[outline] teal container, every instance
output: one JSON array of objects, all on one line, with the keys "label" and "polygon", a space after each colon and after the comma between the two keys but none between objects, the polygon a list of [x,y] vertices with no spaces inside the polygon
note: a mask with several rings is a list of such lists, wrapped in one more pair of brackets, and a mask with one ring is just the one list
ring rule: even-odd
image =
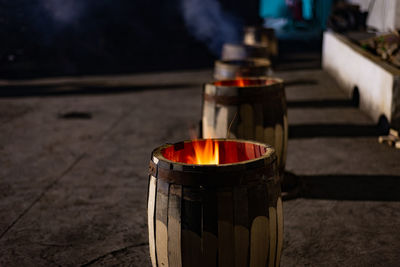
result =
[{"label": "teal container", "polygon": [[[320,29],[325,30],[327,20],[330,14],[333,0],[302,0],[302,15],[305,20],[312,20],[319,24]],[[290,13],[286,4],[286,0],[260,0],[260,8],[259,13],[260,17],[265,18],[290,18]]]},{"label": "teal container", "polygon": [[288,9],[286,5],[285,0],[260,0],[260,16],[263,18],[269,17],[274,18],[286,17],[288,14]]},{"label": "teal container", "polygon": [[313,19],[313,0],[302,0],[302,16],[304,20],[309,20]]}]

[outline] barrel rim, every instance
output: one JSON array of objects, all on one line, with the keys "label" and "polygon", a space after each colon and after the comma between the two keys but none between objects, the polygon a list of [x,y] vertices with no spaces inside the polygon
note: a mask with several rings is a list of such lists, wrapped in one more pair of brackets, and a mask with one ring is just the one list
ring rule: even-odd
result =
[{"label": "barrel rim", "polygon": [[270,33],[274,33],[275,35],[276,30],[274,28],[262,26],[246,26],[244,27],[243,28],[244,34],[254,32],[258,32],[263,33],[261,32]]},{"label": "barrel rim", "polygon": [[241,47],[248,48],[253,49],[251,48],[258,49],[268,50],[268,45],[259,43],[255,44],[249,44],[237,42],[238,43],[226,43],[222,46],[225,47],[237,47],[235,48]]},{"label": "barrel rim", "polygon": [[[208,102],[213,102],[224,105],[234,105],[246,103],[264,103],[267,99],[267,101],[272,98],[285,98],[284,83],[282,79],[276,78],[272,78],[277,82],[267,85],[255,85],[240,87],[242,86],[218,85],[213,84],[217,81],[210,83],[204,84],[203,89],[203,101]],[[245,79],[253,80],[269,78],[271,77],[260,76],[255,78],[251,77],[245,77]],[[233,81],[236,79],[222,79],[221,81]]]},{"label": "barrel rim", "polygon": [[[157,161],[163,161],[175,165],[188,166],[193,167],[192,171],[199,170],[203,170],[214,168],[220,168],[218,169],[226,168],[232,166],[242,166],[247,165],[250,163],[261,161],[265,162],[265,159],[273,157],[275,153],[275,149],[271,145],[251,140],[240,139],[226,138],[203,138],[199,139],[186,140],[173,144],[165,144],[153,150],[152,159],[157,165]],[[162,150],[169,147],[182,143],[188,143],[194,141],[204,141],[210,139],[217,141],[228,141],[245,143],[249,143],[267,148],[267,152],[263,155],[257,158],[249,160],[234,163],[220,164],[190,164],[179,162],[172,161],[165,158],[162,154]]]},{"label": "barrel rim", "polygon": [[272,88],[276,87],[280,88],[284,86],[284,80],[276,77],[262,76],[258,76],[260,77],[242,77],[243,79],[252,80],[274,80],[275,82],[271,84],[266,85],[266,84],[257,85],[243,86],[219,85],[214,84],[219,81],[233,81],[237,80],[237,78],[225,79],[218,80],[216,81],[208,82],[204,84],[204,87],[208,86],[212,86],[217,88],[239,88],[243,90],[255,88],[264,88],[262,87],[268,88]]},{"label": "barrel rim", "polygon": [[[236,69],[241,67],[246,68],[267,68],[271,67],[271,62],[269,59],[265,58],[247,58],[245,59],[226,59],[216,60],[215,63],[215,68],[218,68],[223,67]],[[241,62],[238,64],[234,64],[236,63],[234,62]],[[248,64],[250,63],[255,63],[254,65]],[[245,64],[239,64],[242,63],[242,62]]]},{"label": "barrel rim", "polygon": [[[218,138],[212,138],[213,140],[222,141],[245,142],[263,146],[267,148],[267,152],[263,155],[255,159],[243,161],[235,163],[223,164],[203,164],[205,165],[190,164],[168,160],[162,154],[162,149],[175,145],[175,144],[165,144],[153,150],[148,173],[158,179],[171,183],[187,186],[215,186],[219,187],[245,185],[279,179],[277,172],[277,156],[274,148],[267,144],[251,140]],[[194,141],[192,140],[186,140],[176,144]],[[205,139],[194,139],[197,140],[207,140]]]}]

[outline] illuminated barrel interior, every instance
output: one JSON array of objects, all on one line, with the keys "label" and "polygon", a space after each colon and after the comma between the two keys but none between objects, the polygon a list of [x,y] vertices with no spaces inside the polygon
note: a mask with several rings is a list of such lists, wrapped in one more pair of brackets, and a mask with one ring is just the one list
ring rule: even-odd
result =
[{"label": "illuminated barrel interior", "polygon": [[[169,160],[189,164],[223,164],[238,163],[244,161],[253,160],[267,153],[268,147],[259,145],[254,143],[207,139],[205,140],[195,140],[176,145],[173,145],[162,150],[162,155]],[[182,149],[177,149],[180,145]]]}]

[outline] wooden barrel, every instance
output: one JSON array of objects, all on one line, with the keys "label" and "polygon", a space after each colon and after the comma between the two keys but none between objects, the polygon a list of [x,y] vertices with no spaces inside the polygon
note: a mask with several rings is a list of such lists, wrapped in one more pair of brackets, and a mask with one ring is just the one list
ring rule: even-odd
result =
[{"label": "wooden barrel", "polygon": [[[279,266],[283,241],[283,225],[282,202],[280,191],[280,179],[278,174],[274,149],[267,145],[249,141],[220,139],[218,140],[197,140],[161,146],[153,151],[149,169],[148,208],[148,222],[150,255],[153,267],[217,267],[249,267]],[[208,165],[187,164],[194,155],[194,147],[206,147],[210,141],[213,147],[219,146],[219,165]]]},{"label": "wooden barrel", "polygon": [[270,68],[271,64],[268,59],[244,59],[240,60],[219,60],[215,61],[214,74],[214,79],[218,80],[229,79],[233,79],[237,77],[253,77],[266,76]]},{"label": "wooden barrel", "polygon": [[269,54],[268,47],[264,45],[249,45],[243,44],[227,43],[223,45],[223,46],[221,58],[224,60],[235,59],[239,59],[260,58],[269,58]]},{"label": "wooden barrel", "polygon": [[275,31],[273,28],[258,27],[251,26],[249,27],[245,27],[244,30],[244,37],[243,42],[248,45],[261,45],[266,46],[268,47],[268,51],[271,58],[274,58],[278,56],[278,39],[276,38]]},{"label": "wooden barrel", "polygon": [[203,91],[202,124],[202,138],[240,138],[250,140],[254,140],[274,146],[278,157],[278,166],[282,175],[285,166],[288,135],[288,126],[286,101],[283,81],[276,78],[238,78],[231,80],[224,80],[206,84]]}]

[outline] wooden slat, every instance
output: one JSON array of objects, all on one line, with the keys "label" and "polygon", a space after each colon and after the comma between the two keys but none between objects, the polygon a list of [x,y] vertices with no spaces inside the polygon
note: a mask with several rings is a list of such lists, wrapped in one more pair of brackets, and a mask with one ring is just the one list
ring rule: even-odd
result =
[{"label": "wooden slat", "polygon": [[278,267],[279,267],[280,263],[281,256],[283,245],[284,230],[283,217],[283,209],[282,200],[280,196],[279,195],[277,202],[277,228],[278,226],[277,232],[278,236],[277,241],[277,251],[276,262],[275,266]]},{"label": "wooden slat", "polygon": [[151,261],[153,266],[157,266],[156,258],[155,243],[155,236],[154,221],[154,217],[156,201],[156,191],[157,185],[156,178],[152,176],[150,176],[149,187],[148,192],[148,223],[149,245],[150,255]]},{"label": "wooden slat", "polygon": [[202,134],[203,138],[214,138],[215,136],[216,119],[215,115],[215,110],[216,106],[215,102],[205,101],[203,99],[203,104],[202,125]]},{"label": "wooden slat", "polygon": [[183,188],[182,209],[182,265],[185,266],[201,267],[201,259],[202,255],[201,246],[201,232],[202,210],[201,199],[200,192],[196,189],[185,187]]},{"label": "wooden slat", "polygon": [[244,267],[248,266],[249,262],[249,239],[250,241],[249,230],[248,203],[247,187],[236,187],[234,190],[234,235],[235,239],[234,243],[235,251],[235,267]]},{"label": "wooden slat", "polygon": [[238,136],[241,138],[247,139],[251,140],[254,139],[254,112],[252,106],[249,104],[242,104],[240,108],[240,114],[241,120],[243,121],[244,129],[243,135],[244,134],[242,137]]},{"label": "wooden slat", "polygon": [[281,165],[284,167],[286,164],[287,153],[288,137],[288,123],[287,114],[285,114],[283,120],[283,127],[284,135],[283,142],[284,142],[282,154],[282,161]]},{"label": "wooden slat", "polygon": [[160,179],[157,179],[157,187],[156,210],[156,230],[155,228],[156,236],[156,248],[157,260],[158,266],[168,267],[168,229],[167,231],[168,223],[168,203],[169,187],[169,183],[166,182]]},{"label": "wooden slat", "polygon": [[276,102],[277,101],[272,99],[268,101],[263,103],[263,124],[264,128],[271,127],[275,127],[275,125],[277,122],[277,114],[280,108],[282,107]]},{"label": "wooden slat", "polygon": [[247,157],[248,158],[255,158],[256,152],[253,145],[249,144],[245,144],[245,154]]},{"label": "wooden slat", "polygon": [[218,230],[218,225],[217,194],[216,190],[210,189],[205,189],[203,195],[203,209],[202,226],[203,230],[202,235],[202,254],[203,259],[202,266],[208,266],[213,267],[217,266],[218,238],[217,240]]},{"label": "wooden slat", "polygon": [[276,154],[278,158],[278,165],[281,166],[282,159],[283,143],[283,134],[282,125],[280,124],[276,124],[275,127],[275,145]]},{"label": "wooden slat", "polygon": [[272,146],[276,145],[275,144],[275,129],[272,127],[266,127],[268,128],[264,128],[264,140],[263,142]]},{"label": "wooden slat", "polygon": [[274,266],[275,264],[275,260],[277,244],[277,221],[276,208],[274,207],[269,207],[269,262],[268,266]]},{"label": "wooden slat", "polygon": [[181,210],[182,190],[182,186],[180,185],[171,184],[169,193],[168,214],[168,252],[169,266],[174,267],[182,267],[181,241]]},{"label": "wooden slat", "polygon": [[269,222],[268,218],[265,216],[257,216],[253,221],[251,228],[250,255],[250,266],[255,267],[263,267],[267,264],[268,250],[268,242],[269,234],[268,230]]},{"label": "wooden slat", "polygon": [[[277,123],[281,120],[278,116],[282,113],[281,111],[282,107],[280,105],[280,101],[276,101],[270,100],[266,103],[264,103],[263,108],[263,114],[264,136],[264,143],[266,143],[272,146],[276,149],[276,137],[277,139],[276,132],[276,127]],[[277,154],[277,155],[279,159],[279,154]]]},{"label": "wooden slat", "polygon": [[[240,115],[239,115],[238,121],[239,121],[237,128],[237,138],[243,138],[244,134],[244,128],[245,126],[243,121]],[[240,114],[240,110],[239,113]]]},{"label": "wooden slat", "polygon": [[[275,175],[275,179],[267,181],[267,192],[269,215],[270,223],[269,227],[270,237],[269,262],[269,266],[275,266],[280,259],[278,259],[277,254],[279,250],[278,248],[279,238],[280,238],[282,242],[282,236],[279,236],[279,231],[280,231],[278,223],[278,216],[277,212],[278,204],[277,202],[280,197],[280,185],[278,175],[277,165],[274,163]],[[282,210],[279,211],[282,212]]]},{"label": "wooden slat", "polygon": [[266,190],[266,184],[258,185],[257,186],[249,187],[248,192],[249,206],[249,219],[251,223],[250,236],[250,266],[255,267],[265,267],[267,263],[269,244],[269,225],[267,205]]},{"label": "wooden slat", "polygon": [[222,191],[218,193],[218,266],[223,267],[234,266],[234,246],[233,207],[233,193],[230,191]]},{"label": "wooden slat", "polygon": [[227,125],[228,129],[227,127],[226,131],[230,130],[228,134],[222,138],[237,138],[238,136],[237,132],[238,124],[238,107],[236,106],[227,106],[228,113],[227,118],[228,123]]},{"label": "wooden slat", "polygon": [[254,136],[255,140],[260,142],[264,142],[264,132],[263,119],[264,121],[263,114],[263,109],[262,104],[258,103],[260,104],[255,104],[253,105],[254,113],[254,121],[255,127],[254,132],[255,130]]},{"label": "wooden slat", "polygon": [[215,128],[215,136],[213,137],[220,138],[226,138],[227,132],[227,131],[229,124],[228,118],[229,116],[229,111],[227,106],[223,106],[218,104],[215,108],[216,123]]},{"label": "wooden slat", "polygon": [[183,266],[186,266],[201,267],[201,240],[200,236],[192,231],[183,228],[182,233],[182,262]]}]

